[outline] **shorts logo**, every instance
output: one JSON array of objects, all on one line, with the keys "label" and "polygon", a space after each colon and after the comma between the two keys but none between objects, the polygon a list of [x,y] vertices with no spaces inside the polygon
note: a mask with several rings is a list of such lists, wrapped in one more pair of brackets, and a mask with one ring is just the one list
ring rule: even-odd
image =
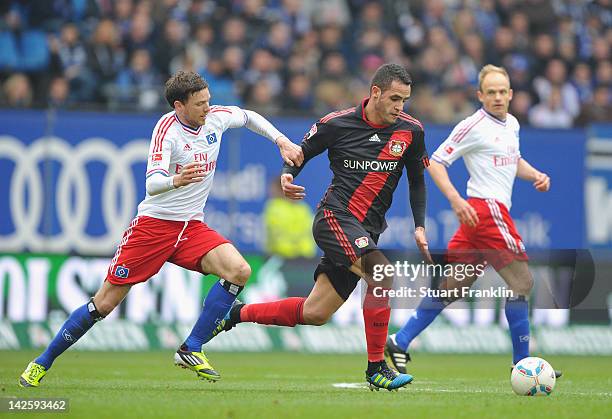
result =
[{"label": "shorts logo", "polygon": [[209,145],[210,145],[217,142],[217,138],[215,133],[212,133],[208,135],[207,134],[206,139],[207,141]]},{"label": "shorts logo", "polygon": [[162,154],[160,153],[156,154],[153,154],[151,157],[151,161],[155,162],[156,161],[161,161],[162,159]]},{"label": "shorts logo", "polygon": [[389,146],[390,154],[397,157],[401,157],[406,149],[406,143],[403,141],[390,139]]},{"label": "shorts logo", "polygon": [[454,150],[454,148],[450,146],[446,146],[444,149],[444,151],[448,154],[452,154],[452,153]]},{"label": "shorts logo", "polygon": [[116,266],[115,270],[114,275],[119,278],[124,278],[124,279],[128,278],[129,274],[129,268],[122,266]]},{"label": "shorts logo", "polygon": [[369,241],[368,237],[364,236],[362,237],[360,237],[355,240],[355,245],[359,248],[364,248],[368,246],[369,242]]}]

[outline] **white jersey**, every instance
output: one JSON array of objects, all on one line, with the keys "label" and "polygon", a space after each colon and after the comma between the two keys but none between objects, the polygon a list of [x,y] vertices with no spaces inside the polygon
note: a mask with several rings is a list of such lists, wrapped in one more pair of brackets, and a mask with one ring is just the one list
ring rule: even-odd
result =
[{"label": "white jersey", "polygon": [[234,106],[213,106],[206,117],[205,124],[196,129],[185,125],[179,120],[174,111],[168,113],[160,118],[153,131],[149,151],[146,177],[158,174],[171,177],[181,172],[182,167],[191,162],[199,162],[206,173],[203,181],[194,183],[151,196],[148,192],[138,207],[138,215],[176,221],[203,220],[203,210],[212,186],[222,135],[229,128],[236,128],[245,126],[248,120],[246,113],[241,108]]},{"label": "white jersey", "polygon": [[513,184],[517,173],[517,166],[520,158],[519,141],[519,135],[520,125],[514,116],[507,114],[506,121],[502,121],[488,113],[484,109],[480,109],[472,115],[457,124],[449,136],[433,154],[432,159],[448,167],[461,156],[463,158],[470,177],[467,184],[467,196],[471,197],[497,200],[510,209]]}]

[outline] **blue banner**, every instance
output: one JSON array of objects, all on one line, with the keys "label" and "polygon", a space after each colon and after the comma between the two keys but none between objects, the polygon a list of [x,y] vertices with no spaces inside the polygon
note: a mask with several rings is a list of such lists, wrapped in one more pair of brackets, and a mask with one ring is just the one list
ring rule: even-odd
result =
[{"label": "blue banner", "polygon": [[[120,239],[122,232],[136,212],[136,206],[144,196],[144,177],[150,134],[160,115],[139,115],[99,113],[16,111],[0,111],[0,252],[18,252],[27,251],[111,255]],[[537,130],[524,128],[521,132],[521,154],[533,166],[549,174],[553,182],[550,193],[539,193],[528,183],[517,179],[513,197],[512,215],[528,249],[580,248],[586,245],[584,194],[585,178],[585,132],[581,130]],[[272,143],[243,128],[224,133],[213,189],[205,210],[205,220],[246,252],[263,250],[264,231],[261,214],[268,196],[268,185],[279,174],[282,163],[278,150]],[[381,238],[381,247],[414,248],[412,232],[414,228],[408,203],[407,182],[403,178],[396,192],[393,205],[388,214],[389,229]],[[431,248],[444,248],[458,224],[446,200],[427,176],[428,188],[427,230]],[[306,201],[314,208],[332,179],[325,153],[309,162],[295,182],[307,187]],[[299,142],[315,120],[278,117],[272,122],[292,140]],[[430,155],[452,130],[451,126],[426,126],[426,142]],[[459,192],[465,193],[467,174],[462,162],[458,162],[448,171]],[[600,244],[612,246],[611,235]],[[607,178],[607,185],[612,185],[612,179]]]}]

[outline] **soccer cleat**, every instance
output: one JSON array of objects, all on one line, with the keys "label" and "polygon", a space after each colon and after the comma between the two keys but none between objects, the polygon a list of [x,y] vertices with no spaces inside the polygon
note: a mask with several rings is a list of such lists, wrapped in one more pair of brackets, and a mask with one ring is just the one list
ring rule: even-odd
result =
[{"label": "soccer cleat", "polygon": [[19,385],[22,387],[37,387],[40,385],[40,381],[43,379],[47,372],[45,367],[32,361],[28,365],[26,369],[22,374],[19,379]]},{"label": "soccer cleat", "polygon": [[407,362],[411,361],[409,353],[404,351],[398,346],[394,334],[388,336],[385,347],[385,356],[389,358],[392,364],[397,371],[403,374],[407,374],[406,366]]},{"label": "soccer cleat", "polygon": [[232,305],[231,309],[228,312],[224,318],[217,326],[213,331],[211,339],[215,337],[220,333],[224,331],[229,331],[238,324],[239,314],[240,309],[245,305],[240,300],[236,299]]},{"label": "soccer cleat", "polygon": [[382,388],[390,391],[399,389],[399,388],[411,383],[413,379],[412,375],[399,373],[388,367],[385,361],[382,361],[377,371],[370,375],[366,372],[366,382],[368,382],[371,391],[378,391]]},{"label": "soccer cleat", "polygon": [[221,378],[220,374],[216,372],[203,352],[193,352],[189,351],[183,346],[177,350],[174,356],[174,364],[185,369],[190,369],[196,372],[197,376],[203,379],[206,379],[213,382],[217,381]]},{"label": "soccer cleat", "polygon": [[[562,371],[558,370],[554,370],[555,376],[556,379],[560,378],[563,374]],[[512,365],[510,370],[511,374],[514,368],[514,365]]]}]

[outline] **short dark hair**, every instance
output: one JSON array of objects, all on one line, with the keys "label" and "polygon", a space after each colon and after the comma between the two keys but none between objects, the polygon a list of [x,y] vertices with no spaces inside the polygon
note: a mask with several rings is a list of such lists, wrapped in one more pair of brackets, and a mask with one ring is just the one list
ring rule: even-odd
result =
[{"label": "short dark hair", "polygon": [[387,90],[391,85],[393,81],[398,81],[407,85],[412,85],[412,80],[410,74],[403,66],[397,64],[389,63],[380,66],[376,71],[372,79],[370,86],[370,91],[373,86],[378,86],[383,91]]},{"label": "short dark hair", "polygon": [[192,72],[179,71],[168,79],[165,85],[165,97],[170,106],[174,109],[174,102],[177,100],[184,104],[186,103],[190,96],[194,93],[202,90],[208,88],[208,84],[199,74]]}]

